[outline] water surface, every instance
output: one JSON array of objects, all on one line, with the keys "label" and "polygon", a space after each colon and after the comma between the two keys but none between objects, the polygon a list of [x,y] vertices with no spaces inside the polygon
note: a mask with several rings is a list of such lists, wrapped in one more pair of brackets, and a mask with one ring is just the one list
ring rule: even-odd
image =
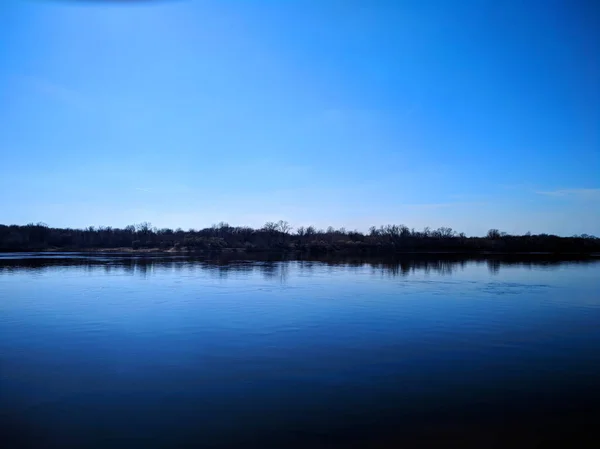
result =
[{"label": "water surface", "polygon": [[600,367],[600,264],[593,261],[407,260],[393,262],[235,261],[219,263],[184,258],[66,255],[0,255],[0,413],[2,432],[11,447],[101,447],[122,448],[227,447],[396,447],[409,444],[470,444],[479,447],[529,447],[536,442],[556,438],[577,439],[580,448],[586,433],[595,448],[599,440],[593,433],[598,414]]}]

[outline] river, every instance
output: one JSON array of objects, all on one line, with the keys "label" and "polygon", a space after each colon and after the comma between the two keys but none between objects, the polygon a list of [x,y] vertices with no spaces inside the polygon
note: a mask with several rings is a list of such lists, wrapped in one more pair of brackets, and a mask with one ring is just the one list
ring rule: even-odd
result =
[{"label": "river", "polygon": [[58,254],[0,254],[0,418],[5,447],[148,448],[206,447],[211,448],[464,447],[527,447],[559,438],[578,447],[600,447],[594,428],[600,416],[600,263],[594,261],[411,259],[396,261],[212,261],[174,257]]}]

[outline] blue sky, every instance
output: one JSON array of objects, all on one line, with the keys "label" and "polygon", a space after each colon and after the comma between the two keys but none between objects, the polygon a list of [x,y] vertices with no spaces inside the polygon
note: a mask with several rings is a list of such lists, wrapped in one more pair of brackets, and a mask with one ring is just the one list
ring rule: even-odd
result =
[{"label": "blue sky", "polygon": [[489,227],[517,233],[600,234],[600,8],[595,1],[284,1],[162,1],[133,5],[24,0],[0,2],[0,223],[45,222],[52,226],[126,225],[147,220],[159,227],[201,228],[223,220],[234,225],[260,226],[266,221],[283,219],[295,224],[366,229],[373,224],[402,223],[414,228],[449,226],[469,234],[484,234]]}]

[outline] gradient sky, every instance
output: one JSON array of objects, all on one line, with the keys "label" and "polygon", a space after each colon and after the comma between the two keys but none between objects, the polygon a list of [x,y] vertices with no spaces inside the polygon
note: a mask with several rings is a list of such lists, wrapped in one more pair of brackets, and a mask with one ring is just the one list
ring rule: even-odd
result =
[{"label": "gradient sky", "polygon": [[469,234],[484,234],[491,226],[512,233],[600,234],[600,2],[590,1],[226,1],[167,1],[133,5],[23,0],[0,2],[0,224],[44,222],[52,226],[126,225],[146,220],[159,227],[199,228],[224,220],[233,225],[261,226],[265,221],[284,219],[294,224],[366,229],[372,224],[402,223],[414,228],[449,226]]}]

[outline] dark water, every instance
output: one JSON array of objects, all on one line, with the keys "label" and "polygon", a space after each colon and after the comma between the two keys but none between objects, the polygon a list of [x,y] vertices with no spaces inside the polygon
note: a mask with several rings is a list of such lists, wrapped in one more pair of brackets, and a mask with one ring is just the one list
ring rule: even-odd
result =
[{"label": "dark water", "polygon": [[596,429],[600,416],[600,268],[599,262],[422,260],[391,263],[340,263],[279,261],[213,263],[181,258],[81,257],[58,254],[41,258],[35,255],[0,255],[0,415],[3,447],[152,448],[202,447],[255,448],[422,447],[541,447],[559,439],[571,447],[600,447]]}]

